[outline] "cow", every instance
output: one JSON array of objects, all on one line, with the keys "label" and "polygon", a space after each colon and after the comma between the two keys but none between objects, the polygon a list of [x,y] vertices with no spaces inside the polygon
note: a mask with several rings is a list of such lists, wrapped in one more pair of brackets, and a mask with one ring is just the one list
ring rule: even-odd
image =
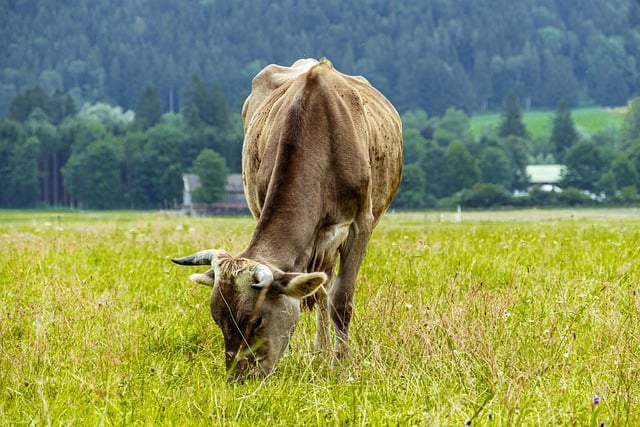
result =
[{"label": "cow", "polygon": [[[242,158],[243,184],[249,207],[258,223],[246,248],[235,257],[221,249],[206,249],[172,261],[181,265],[210,265],[209,271],[190,275],[191,281],[213,287],[210,305],[211,316],[223,332],[227,369],[231,380],[248,376],[265,377],[271,373],[276,362],[286,349],[299,317],[303,299],[314,298],[317,324],[315,343],[316,350],[331,352],[337,358],[347,355],[349,347],[349,326],[352,315],[355,283],[372,232],[393,199],[400,185],[402,166],[402,134],[400,117],[390,102],[363,77],[346,75],[336,70],[329,60],[301,59],[289,66],[268,65],[254,77],[249,95],[242,107],[244,135]],[[335,343],[332,351],[330,320],[335,330]]]}]

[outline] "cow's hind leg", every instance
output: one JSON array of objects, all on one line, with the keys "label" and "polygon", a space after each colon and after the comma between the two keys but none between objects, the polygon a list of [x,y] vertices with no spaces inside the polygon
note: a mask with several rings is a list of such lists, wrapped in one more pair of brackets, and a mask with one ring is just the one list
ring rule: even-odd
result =
[{"label": "cow's hind leg", "polygon": [[347,354],[349,350],[349,326],[353,310],[353,298],[357,276],[366,252],[367,245],[372,232],[372,221],[361,221],[360,224],[354,223],[351,228],[346,242],[341,251],[340,266],[335,282],[329,291],[329,307],[331,319],[336,333],[336,356],[340,357]]}]

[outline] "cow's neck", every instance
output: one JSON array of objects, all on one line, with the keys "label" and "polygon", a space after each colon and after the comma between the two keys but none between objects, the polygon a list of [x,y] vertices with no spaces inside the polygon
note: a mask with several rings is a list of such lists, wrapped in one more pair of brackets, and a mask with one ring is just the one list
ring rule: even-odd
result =
[{"label": "cow's neck", "polygon": [[320,194],[315,188],[302,188],[297,182],[280,183],[271,186],[260,217],[244,256],[271,264],[285,271],[298,271],[307,269],[319,225],[322,224],[321,211],[318,206],[321,201],[315,200],[315,195]]},{"label": "cow's neck", "polygon": [[[289,142],[280,143],[275,166],[271,176],[259,220],[250,242],[245,252],[245,256],[267,262],[286,271],[307,269],[317,232],[324,224],[326,218],[322,218],[324,207],[322,198],[323,188],[327,181],[326,163],[317,157],[324,157],[315,146],[313,150],[308,146],[297,141]],[[315,159],[310,161],[305,159]]]}]

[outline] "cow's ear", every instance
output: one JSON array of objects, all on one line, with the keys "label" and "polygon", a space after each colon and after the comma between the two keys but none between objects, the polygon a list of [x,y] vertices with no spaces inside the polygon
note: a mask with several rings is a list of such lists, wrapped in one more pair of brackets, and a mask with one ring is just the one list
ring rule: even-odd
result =
[{"label": "cow's ear", "polygon": [[321,286],[327,282],[328,278],[326,274],[321,272],[316,272],[312,273],[285,273],[276,277],[273,284],[275,289],[280,293],[296,298],[301,299],[316,292]]},{"label": "cow's ear", "polygon": [[211,269],[204,273],[190,274],[190,278],[193,282],[213,287],[215,282],[215,273],[214,269]]}]

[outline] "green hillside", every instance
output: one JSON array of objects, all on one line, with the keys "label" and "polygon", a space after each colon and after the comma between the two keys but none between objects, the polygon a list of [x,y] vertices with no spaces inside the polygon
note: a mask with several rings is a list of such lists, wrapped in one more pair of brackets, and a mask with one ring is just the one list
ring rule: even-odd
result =
[{"label": "green hillside", "polygon": [[28,1],[0,1],[0,47],[0,116],[7,113],[11,98],[38,83],[49,95],[57,89],[72,94],[78,107],[85,103],[106,102],[132,110],[145,84],[152,83],[159,92],[163,111],[181,111],[183,89],[195,74],[208,84],[218,84],[232,106],[240,106],[249,89],[251,79],[260,68],[269,63],[289,64],[301,57],[327,57],[344,73],[366,76],[402,112],[420,108],[432,115],[440,115],[452,106],[466,111],[497,110],[509,91],[529,101],[532,109],[553,109],[561,98],[573,106],[601,105],[615,106],[624,104],[640,92],[640,3],[634,0],[580,0],[578,8],[574,0],[464,0],[410,1],[368,0],[359,2],[296,0],[254,0],[249,8],[238,6],[235,2],[207,0],[182,1],[66,0],[62,2],[36,0]]},{"label": "green hillside", "polygon": [[[619,129],[624,118],[625,108],[614,108],[591,107],[572,110],[572,115],[575,125],[578,131],[583,134],[590,135],[611,128]],[[541,110],[535,111],[523,112],[523,120],[527,129],[532,137],[547,136],[551,133],[552,122],[555,110]],[[474,135],[480,135],[484,129],[497,127],[500,122],[500,112],[495,113],[475,115],[471,117],[471,130]]]}]

